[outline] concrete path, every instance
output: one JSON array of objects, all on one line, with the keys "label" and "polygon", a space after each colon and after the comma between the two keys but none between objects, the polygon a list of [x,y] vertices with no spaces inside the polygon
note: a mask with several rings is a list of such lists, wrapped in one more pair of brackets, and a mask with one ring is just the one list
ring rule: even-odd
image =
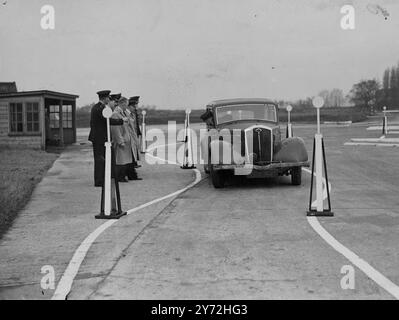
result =
[{"label": "concrete path", "polygon": [[[91,146],[84,141],[87,136],[81,136],[79,142],[85,144],[68,147],[61,155],[35,190],[29,203],[20,213],[12,226],[0,242],[0,299],[50,299],[55,290],[42,290],[40,282],[44,274],[41,274],[41,268],[46,265],[52,266],[55,271],[55,281],[58,282],[76,249],[87,235],[104,222],[94,219],[95,214],[99,214],[101,189],[93,187],[93,163]],[[183,187],[192,181],[194,174],[190,171],[184,171],[174,166],[169,165],[159,166],[154,172],[153,167],[143,163],[143,168],[139,169],[139,174],[144,180],[121,184],[121,193],[123,209],[127,210]],[[93,270],[84,271],[78,276],[82,278],[106,271],[107,265],[119,256],[128,243],[129,238],[120,233],[113,234],[101,243],[104,252],[100,255],[104,258],[100,271]],[[140,216],[130,218],[128,231],[125,226],[125,234],[134,233],[136,229],[150,220],[171,201],[167,200],[140,212]]]}]

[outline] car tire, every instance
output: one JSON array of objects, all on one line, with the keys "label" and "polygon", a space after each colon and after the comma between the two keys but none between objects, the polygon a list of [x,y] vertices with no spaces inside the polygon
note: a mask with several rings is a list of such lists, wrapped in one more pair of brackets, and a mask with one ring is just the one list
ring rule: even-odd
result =
[{"label": "car tire", "polygon": [[295,167],[291,169],[291,179],[292,185],[301,185],[302,176],[302,172],[301,167]]},{"label": "car tire", "polygon": [[210,165],[210,172],[212,183],[215,188],[223,188],[225,183],[225,179],[224,172],[221,170],[214,170],[213,165]]}]

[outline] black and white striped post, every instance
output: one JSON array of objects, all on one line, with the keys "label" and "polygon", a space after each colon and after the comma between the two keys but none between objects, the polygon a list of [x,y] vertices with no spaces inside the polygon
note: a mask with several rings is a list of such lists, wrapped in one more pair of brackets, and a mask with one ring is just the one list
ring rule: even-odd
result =
[{"label": "black and white striped post", "polygon": [[181,167],[183,169],[192,169],[196,168],[194,164],[193,157],[193,150],[191,133],[190,126],[190,116],[191,110],[187,109],[186,112],[185,128],[184,147],[183,159],[183,163]]},{"label": "black and white striped post", "polygon": [[115,178],[115,167],[113,159],[110,130],[110,119],[113,113],[112,109],[107,105],[102,112],[104,118],[106,118],[107,126],[107,140],[105,143],[105,162],[104,183],[102,187],[101,202],[101,213],[95,216],[96,219],[118,219],[126,214],[126,212],[123,212],[121,208],[121,204],[119,188],[118,182]]},{"label": "black and white striped post", "polygon": [[[334,214],[331,210],[331,206],[327,168],[326,160],[323,137],[321,133],[320,126],[320,110],[324,104],[324,99],[321,97],[315,97],[312,102],[313,102],[313,106],[317,109],[317,133],[315,134],[313,148],[311,183],[310,195],[309,204],[309,209],[307,213],[308,216],[333,216]],[[323,183],[323,163],[324,165],[325,185],[326,189],[328,204],[328,208],[324,210]],[[315,175],[316,181],[316,197],[314,202],[312,204],[313,194],[313,179]]]},{"label": "black and white striped post", "polygon": [[184,128],[184,132],[183,141],[180,142],[186,142],[187,132],[187,113],[185,117]]},{"label": "black and white striped post", "polygon": [[288,105],[286,109],[288,114],[288,118],[286,132],[286,138],[290,138],[293,137],[292,125],[291,123],[290,114],[292,110],[292,106],[290,105]]}]

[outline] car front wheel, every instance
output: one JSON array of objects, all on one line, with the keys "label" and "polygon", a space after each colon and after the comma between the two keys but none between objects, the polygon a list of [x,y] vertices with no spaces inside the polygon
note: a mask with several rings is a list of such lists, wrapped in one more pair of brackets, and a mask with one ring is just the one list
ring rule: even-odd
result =
[{"label": "car front wheel", "polygon": [[210,165],[210,172],[212,183],[215,188],[223,188],[225,183],[225,179],[224,172],[221,170],[214,170],[214,166],[212,165]]},{"label": "car front wheel", "polygon": [[301,185],[302,172],[301,167],[296,167],[291,169],[291,179],[292,185]]}]

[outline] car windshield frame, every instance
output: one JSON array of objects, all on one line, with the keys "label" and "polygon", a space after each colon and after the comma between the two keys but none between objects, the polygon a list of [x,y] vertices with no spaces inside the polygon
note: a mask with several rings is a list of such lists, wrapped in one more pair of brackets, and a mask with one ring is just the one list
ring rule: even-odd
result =
[{"label": "car windshield frame", "polygon": [[[277,123],[277,106],[271,103],[243,103],[241,104],[236,104],[226,105],[216,106],[215,109],[215,116],[216,124],[219,125],[233,122],[242,121],[263,121]],[[250,118],[244,118],[234,119],[234,118],[228,121],[224,121],[220,122],[219,115],[220,110],[223,109],[231,109],[238,108],[243,110],[247,109],[251,110],[250,107],[253,106],[257,106],[257,107],[261,106],[265,108],[268,108],[273,107],[274,113],[273,119],[257,118],[254,117]]]}]

